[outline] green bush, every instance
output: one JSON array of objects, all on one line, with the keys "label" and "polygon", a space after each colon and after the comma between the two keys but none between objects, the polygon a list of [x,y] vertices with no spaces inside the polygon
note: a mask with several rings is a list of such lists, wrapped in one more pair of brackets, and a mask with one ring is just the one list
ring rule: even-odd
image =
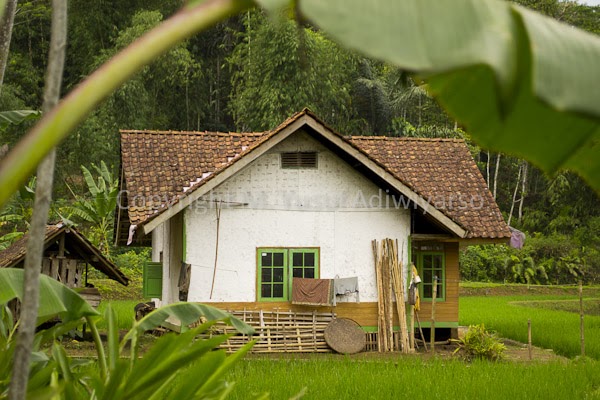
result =
[{"label": "green bush", "polygon": [[486,359],[494,361],[500,360],[504,357],[505,345],[499,341],[495,334],[486,330],[483,324],[479,325],[471,325],[463,338],[457,340],[458,347],[455,353],[459,353],[468,360],[477,359]]}]

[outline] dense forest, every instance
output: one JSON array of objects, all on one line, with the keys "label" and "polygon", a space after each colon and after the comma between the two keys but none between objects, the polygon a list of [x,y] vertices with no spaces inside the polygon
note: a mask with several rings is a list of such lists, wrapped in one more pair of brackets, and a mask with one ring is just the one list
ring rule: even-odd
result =
[{"label": "dense forest", "polygon": [[[112,212],[108,205],[115,188],[119,155],[118,129],[155,129],[229,131],[264,131],[272,128],[295,112],[308,107],[342,134],[429,137],[458,137],[466,140],[492,193],[510,225],[526,233],[525,248],[517,250],[502,246],[478,246],[470,248],[461,254],[461,277],[466,280],[532,283],[573,283],[580,279],[593,283],[600,281],[600,198],[579,177],[567,170],[551,177],[523,160],[478,148],[461,128],[431,97],[424,82],[406,72],[348,51],[303,21],[273,21],[259,12],[253,11],[232,18],[174,48],[123,86],[62,144],[58,150],[52,220],[66,219],[78,223],[93,241],[128,267],[139,262],[133,254],[109,246]],[[181,1],[132,0],[127,2],[71,0],[69,4],[69,36],[63,91],[68,91],[110,57],[171,14],[181,5]],[[49,0],[19,1],[6,72],[0,94],[0,110],[40,109],[48,48],[51,9]],[[600,7],[553,0],[519,0],[520,4],[596,34],[600,34]],[[26,230],[32,207],[33,178],[0,213],[0,249],[6,247]],[[18,125],[0,126],[0,145],[12,146],[32,124],[31,120]],[[91,196],[100,186],[106,198]]]}]

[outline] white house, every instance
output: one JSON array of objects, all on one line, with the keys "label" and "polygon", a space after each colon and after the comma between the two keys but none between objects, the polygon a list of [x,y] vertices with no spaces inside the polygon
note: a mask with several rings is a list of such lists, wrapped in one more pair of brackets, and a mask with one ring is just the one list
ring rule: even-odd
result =
[{"label": "white house", "polygon": [[438,286],[437,327],[454,328],[458,326],[458,247],[478,243],[506,243],[511,234],[465,143],[454,139],[421,139],[366,136],[345,137],[335,132],[308,110],[296,114],[271,131],[255,133],[144,131],[121,131],[121,190],[120,205],[116,213],[116,241],[119,245],[132,240],[152,245],[152,258],[159,272],[148,271],[145,283],[149,295],[160,298],[163,304],[178,301],[187,291],[187,301],[209,303],[230,310],[253,309],[270,310],[274,308],[305,309],[311,306],[291,304],[293,277],[326,279],[357,277],[358,295],[337,296],[337,304],[315,307],[319,310],[334,310],[338,315],[352,318],[367,330],[377,325],[377,291],[371,241],[386,238],[398,239],[404,267],[412,260],[419,269],[421,277],[422,313],[428,314],[427,301],[431,297],[434,275],[441,277]]}]

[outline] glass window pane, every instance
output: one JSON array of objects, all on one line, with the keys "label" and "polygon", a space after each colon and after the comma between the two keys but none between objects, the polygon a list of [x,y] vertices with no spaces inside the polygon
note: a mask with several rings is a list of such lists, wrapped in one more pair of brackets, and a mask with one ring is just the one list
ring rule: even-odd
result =
[{"label": "glass window pane", "polygon": [[431,269],[432,267],[432,257],[428,255],[424,256],[423,257],[423,268],[426,269]]},{"label": "glass window pane", "polygon": [[438,298],[442,298],[443,296],[443,286],[441,283],[437,285],[437,290],[436,297]]},{"label": "glass window pane", "polygon": [[273,266],[282,266],[284,265],[283,258],[284,260],[283,253],[273,253]]},{"label": "glass window pane", "polygon": [[273,287],[273,298],[283,297],[283,284],[274,284]]},{"label": "glass window pane", "polygon": [[426,298],[432,298],[432,286],[430,285],[424,285],[423,288],[423,297]]},{"label": "glass window pane", "polygon": [[262,284],[261,287],[261,297],[266,298],[270,298],[272,297],[271,286],[270,284]]},{"label": "glass window pane", "polygon": [[272,272],[271,268],[262,268],[262,276],[261,278],[262,282],[271,282],[272,280]]},{"label": "glass window pane", "polygon": [[293,268],[293,277],[302,278],[303,276],[303,269],[301,268]]},{"label": "glass window pane", "polygon": [[303,253],[293,253],[293,265],[294,267],[299,266],[303,266]]},{"label": "glass window pane", "polygon": [[315,278],[315,269],[313,268],[305,268],[304,271],[304,277],[307,278]]},{"label": "glass window pane", "polygon": [[313,253],[305,253],[304,256],[304,265],[307,266],[311,267],[315,266],[315,254]]},{"label": "glass window pane", "polygon": [[272,266],[272,253],[262,253],[261,260],[261,265],[264,266]]},{"label": "glass window pane", "polygon": [[284,280],[284,269],[282,268],[273,268],[273,282],[283,282]]},{"label": "glass window pane", "polygon": [[440,269],[442,266],[442,258],[439,254],[438,256],[434,256],[434,268]]},{"label": "glass window pane", "polygon": [[431,283],[433,278],[433,275],[431,270],[424,270],[423,273],[423,282],[426,283]]}]

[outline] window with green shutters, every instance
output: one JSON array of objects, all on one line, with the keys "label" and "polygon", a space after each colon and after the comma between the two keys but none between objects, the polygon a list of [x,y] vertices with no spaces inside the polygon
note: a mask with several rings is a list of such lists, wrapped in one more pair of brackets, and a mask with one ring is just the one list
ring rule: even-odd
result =
[{"label": "window with green shutters", "polygon": [[260,301],[288,301],[291,296],[291,286],[293,277],[307,278],[319,278],[319,250],[315,248],[257,248],[258,282],[258,294],[257,296]]}]

